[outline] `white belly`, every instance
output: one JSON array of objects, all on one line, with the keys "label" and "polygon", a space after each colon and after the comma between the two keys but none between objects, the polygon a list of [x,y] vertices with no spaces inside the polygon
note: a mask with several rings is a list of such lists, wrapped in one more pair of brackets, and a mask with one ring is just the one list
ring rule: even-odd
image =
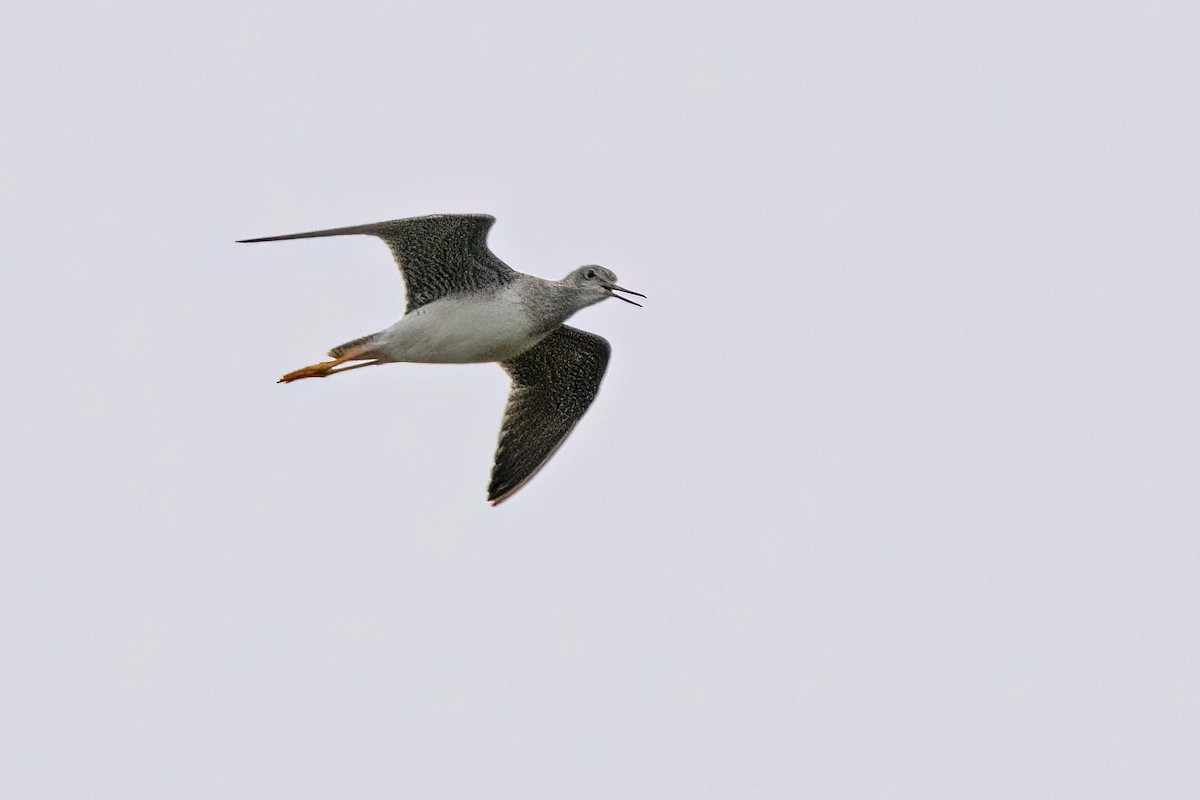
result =
[{"label": "white belly", "polygon": [[471,363],[503,361],[516,356],[544,338],[545,333],[537,331],[521,304],[511,291],[504,291],[482,300],[444,298],[417,309],[406,315],[382,334],[384,352],[387,360],[423,363]]}]

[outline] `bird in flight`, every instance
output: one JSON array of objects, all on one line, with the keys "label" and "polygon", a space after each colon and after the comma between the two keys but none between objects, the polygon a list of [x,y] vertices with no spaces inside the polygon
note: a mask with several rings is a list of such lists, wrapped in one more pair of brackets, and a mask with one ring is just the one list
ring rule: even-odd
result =
[{"label": "bird in flight", "polygon": [[512,270],[489,250],[485,239],[496,218],[480,214],[445,214],[395,220],[342,228],[241,240],[245,243],[358,234],[377,236],[388,245],[402,273],[408,302],[403,317],[385,330],[349,341],[328,351],[331,359],[284,374],[279,383],[339,374],[356,368],[399,362],[432,363],[499,363],[512,381],[487,494],[492,506],[502,502],[526,484],[558,449],[594,400],[607,366],[611,348],[604,338],[563,324],[577,311],[611,297],[641,306],[617,292],[645,298],[642,294],[620,287],[614,272],[597,265],[582,266],[556,282]]}]

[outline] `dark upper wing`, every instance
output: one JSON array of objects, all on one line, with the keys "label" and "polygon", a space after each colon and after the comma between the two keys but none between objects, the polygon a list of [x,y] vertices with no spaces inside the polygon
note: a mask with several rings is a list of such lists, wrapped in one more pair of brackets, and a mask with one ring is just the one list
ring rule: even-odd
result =
[{"label": "dark upper wing", "polygon": [[502,424],[488,496],[493,506],[506,499],[523,486],[548,461],[590,406],[598,390],[609,360],[610,346],[602,337],[564,325],[558,328],[537,345],[514,359],[500,363],[513,380]]},{"label": "dark upper wing", "polygon": [[496,219],[489,215],[437,215],[388,221],[364,225],[245,240],[240,242],[257,242],[356,234],[376,235],[389,246],[405,280],[407,295],[407,310],[411,311],[444,296],[501,286],[512,281],[518,275],[490,251],[486,243],[487,233]]}]

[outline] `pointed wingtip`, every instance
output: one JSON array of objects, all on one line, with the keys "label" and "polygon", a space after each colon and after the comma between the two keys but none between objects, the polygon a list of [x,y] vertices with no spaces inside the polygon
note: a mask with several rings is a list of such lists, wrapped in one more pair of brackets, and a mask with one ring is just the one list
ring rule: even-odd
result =
[{"label": "pointed wingtip", "polygon": [[503,503],[516,493],[524,485],[524,481],[521,484],[507,488],[491,487],[489,489],[487,500],[490,506],[495,507]]}]

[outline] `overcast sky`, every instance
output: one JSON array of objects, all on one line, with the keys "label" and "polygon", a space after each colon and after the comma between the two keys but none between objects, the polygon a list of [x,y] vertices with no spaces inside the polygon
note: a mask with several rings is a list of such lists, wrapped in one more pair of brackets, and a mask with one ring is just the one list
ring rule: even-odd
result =
[{"label": "overcast sky", "polygon": [[[0,346],[4,352],[0,599],[0,797],[11,798],[1194,798],[1200,795],[1200,224],[1200,13],[1194,3],[936,2],[718,3],[74,3],[13,1],[0,6]],[[649,298],[644,309],[604,302],[571,321],[613,343],[609,372],[593,408],[549,466],[504,506],[489,508],[484,495],[508,383],[499,367],[397,365],[284,386],[276,378],[400,317],[404,289],[385,247],[367,236],[238,246],[235,239],[442,212],[493,213],[492,249],[514,268],[557,279],[582,263],[601,263]]]}]

